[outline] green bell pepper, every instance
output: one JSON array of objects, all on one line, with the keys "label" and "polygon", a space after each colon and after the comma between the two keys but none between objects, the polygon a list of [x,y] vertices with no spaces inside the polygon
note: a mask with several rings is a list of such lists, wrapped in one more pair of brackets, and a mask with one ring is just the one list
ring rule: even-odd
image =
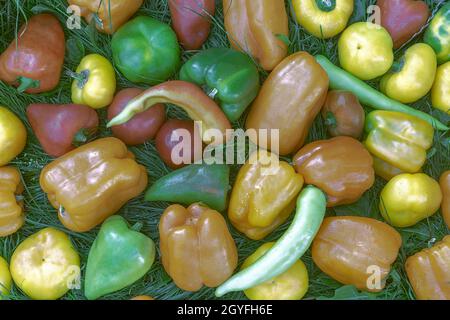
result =
[{"label": "green bell pepper", "polygon": [[180,64],[180,49],[175,32],[168,25],[150,17],[140,16],[123,25],[114,35],[112,39],[112,52],[115,65],[128,80],[137,83],[142,83],[153,85],[163,82],[169,78],[177,71]]},{"label": "green bell pepper", "polygon": [[150,269],[155,259],[155,244],[150,238],[137,231],[142,225],[138,223],[130,229],[125,219],[117,215],[109,218],[103,223],[98,235],[93,244],[90,250],[87,263],[85,285],[85,294],[88,299],[93,300],[105,295],[122,289],[130,285],[144,276]]},{"label": "green bell pepper", "polygon": [[426,31],[424,35],[424,41],[431,46],[435,50],[438,60],[438,64],[442,64],[450,60],[450,2],[442,7],[436,14]]},{"label": "green bell pepper", "polygon": [[198,53],[185,63],[180,72],[180,79],[186,81],[191,82],[204,88],[210,97],[217,100],[230,121],[236,121],[258,94],[260,86],[258,70],[251,59],[245,54],[229,48],[211,48]]},{"label": "green bell pepper", "polygon": [[288,270],[306,251],[310,246],[321,225],[325,215],[327,202],[325,194],[319,189],[313,186],[307,186],[300,194],[297,199],[297,204],[296,213],[290,227],[266,253],[248,268],[242,270],[226,281],[216,289],[215,294],[218,298],[229,292],[244,290],[257,286],[278,276]]},{"label": "green bell pepper", "polygon": [[229,167],[226,165],[215,164],[209,165],[203,165],[194,164],[174,171],[158,180],[150,187],[145,196],[145,200],[150,201],[165,201],[188,205],[198,202],[200,202],[215,210],[223,212],[226,208],[227,200],[227,196],[229,189]]}]

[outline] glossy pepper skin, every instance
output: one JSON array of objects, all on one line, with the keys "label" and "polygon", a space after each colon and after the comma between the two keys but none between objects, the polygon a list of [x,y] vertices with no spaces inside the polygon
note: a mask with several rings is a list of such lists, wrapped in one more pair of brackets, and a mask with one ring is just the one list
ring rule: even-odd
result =
[{"label": "glossy pepper skin", "polygon": [[200,204],[194,204],[186,208],[179,205],[172,205],[165,210],[159,223],[160,243],[160,250],[164,268],[179,288],[188,291],[199,291],[204,285],[208,287],[216,287],[230,277],[237,266],[238,258],[236,245],[229,231],[225,220],[220,213]]},{"label": "glossy pepper skin", "polygon": [[102,108],[107,106],[112,102],[116,88],[116,80],[114,68],[110,62],[104,57],[98,54],[91,54],[84,57],[77,68],[75,73],[71,74],[74,79],[72,86],[72,99],[73,103],[87,105],[94,109]]},{"label": "glossy pepper skin", "polygon": [[372,187],[375,177],[372,158],[370,154],[359,141],[349,137],[340,136],[327,140],[316,141],[305,146],[296,153],[293,159],[295,170],[304,177],[306,183],[315,185],[327,194],[327,206],[331,207],[344,204],[349,204],[357,201],[365,191]]},{"label": "glossy pepper skin", "polygon": [[410,283],[418,300],[450,300],[450,273],[448,272],[450,263],[450,236],[446,236],[441,241],[436,243],[433,247],[425,249],[408,258],[405,265],[406,272]]},{"label": "glossy pepper skin", "polygon": [[22,152],[25,147],[27,139],[27,132],[25,127],[20,119],[8,108],[1,106],[0,107],[0,167],[6,165],[18,155]]},{"label": "glossy pepper skin", "polygon": [[354,0],[293,0],[292,4],[293,4],[297,20],[307,31],[316,37],[323,39],[327,39],[335,36],[344,30],[349,19],[353,12],[354,4]]},{"label": "glossy pepper skin", "polygon": [[411,103],[416,101],[423,97],[429,92],[433,85],[435,78],[437,65],[436,56],[433,50],[429,45],[422,43],[418,43],[413,45],[406,50],[405,54],[397,64],[395,70],[383,76],[380,85],[381,91],[391,98],[404,103]]},{"label": "glossy pepper skin", "polygon": [[211,16],[214,16],[215,10],[215,0],[169,0],[169,4],[172,20],[172,24],[181,45],[187,50],[197,50],[201,48],[203,44],[207,39],[209,35],[211,27]]},{"label": "glossy pepper skin", "polygon": [[395,177],[388,182],[383,189],[380,195],[379,209],[383,217],[387,222],[396,227],[407,227],[412,226],[424,219],[429,217],[439,210],[443,196],[440,187],[437,181],[423,173],[417,173],[415,174],[402,174]]},{"label": "glossy pepper skin", "polygon": [[180,49],[175,32],[168,25],[150,17],[144,16],[140,16],[128,22],[114,34],[111,44],[115,65],[127,79],[135,83],[144,83],[150,85],[154,85],[165,81],[177,71],[180,63]]},{"label": "glossy pepper skin", "polygon": [[304,179],[300,174],[296,174],[294,170],[287,162],[281,161],[270,169],[270,165],[266,165],[263,156],[272,160],[278,160],[276,155],[263,151],[259,151],[252,154],[247,162],[240,169],[233,188],[228,209],[228,217],[235,228],[253,240],[259,240],[265,237],[285,221],[286,221],[294,209],[296,198],[303,186]]},{"label": "glossy pepper skin", "polygon": [[428,27],[424,35],[424,41],[432,47],[435,51],[437,56],[438,64],[442,64],[450,60],[450,3],[445,3],[441,8],[436,14],[431,22]]},{"label": "glossy pepper skin", "polygon": [[375,156],[373,156],[373,165],[376,175],[382,178],[387,181],[391,180],[394,177],[405,172],[398,168],[379,158]]},{"label": "glossy pepper skin", "polygon": [[27,109],[27,116],[33,130],[45,152],[51,156],[58,157],[63,155],[90,140],[97,131],[99,123],[98,115],[93,109],[83,105],[67,104],[69,105],[35,104],[30,104]]},{"label": "glossy pepper skin", "polygon": [[[401,236],[395,229],[380,221],[371,218],[351,216],[326,217],[312,245],[312,257],[315,264],[325,273],[334,279],[344,284],[353,285],[361,290],[375,292],[380,291],[384,288],[386,279],[390,271],[391,266],[396,259],[402,243]],[[381,287],[372,286],[374,283],[369,282],[369,277],[373,274],[368,269],[371,265],[380,267]]]},{"label": "glossy pepper skin", "polygon": [[222,164],[193,164],[188,166],[174,171],[156,181],[147,191],[145,197],[145,201],[165,201],[179,203],[186,205],[190,205],[197,202],[201,202],[213,209],[221,212],[225,210],[227,205],[227,196],[229,188],[229,166]]},{"label": "glossy pepper skin", "polygon": [[99,233],[92,246],[89,253],[86,270],[85,289],[85,295],[90,300],[94,300],[105,295],[122,289],[132,284],[144,276],[150,269],[155,259],[155,245],[152,239],[141,233],[137,229],[142,226],[138,224],[130,229],[125,219],[120,216],[112,216],[103,223]]},{"label": "glossy pepper skin", "polygon": [[23,206],[23,202],[20,198],[24,189],[21,179],[20,173],[16,168],[10,167],[0,167],[0,238],[5,237],[14,233],[21,228],[24,223],[25,218]]},{"label": "glossy pepper skin", "polygon": [[275,68],[286,56],[288,52],[287,44],[280,39],[280,36],[288,37],[289,33],[287,12],[283,1],[265,0],[256,1],[252,0],[243,0],[239,1],[229,0],[223,0],[225,28],[232,47],[238,50],[244,51],[253,56],[263,69],[269,71]]},{"label": "glossy pepper skin", "polygon": [[365,129],[367,136],[364,144],[370,153],[391,165],[405,172],[414,173],[420,171],[426,160],[426,151],[432,146],[433,142],[434,129],[428,122],[410,115],[402,113],[389,111],[373,111],[367,116]]},{"label": "glossy pepper skin", "polygon": [[4,258],[0,256],[0,300],[2,300],[2,296],[6,296],[9,295],[12,285],[12,278],[9,270],[9,266],[7,262]]},{"label": "glossy pepper skin", "polygon": [[321,112],[323,118],[328,129],[329,134],[333,137],[340,136],[347,136],[359,139],[362,135],[364,129],[365,117],[364,109],[359,102],[358,98],[349,91],[332,90],[328,92],[326,100]]},{"label": "glossy pepper skin", "polygon": [[[140,95],[130,101],[120,114],[115,117],[108,123],[108,127],[120,125],[132,119],[135,115],[145,111],[161,103],[173,104],[185,110],[192,120],[200,122],[205,133],[209,129],[219,130],[223,135],[225,142],[228,138],[227,129],[231,129],[231,124],[219,106],[197,86],[191,83],[183,81],[169,81],[146,90]],[[220,144],[224,141],[213,141],[204,133],[201,139],[206,143],[211,143]]]},{"label": "glossy pepper skin", "polygon": [[113,34],[116,30],[133,16],[141,6],[144,0],[68,0],[69,5],[75,5],[79,6],[81,10],[81,14],[89,24],[93,19],[98,30],[104,33]]},{"label": "glossy pepper skin", "polygon": [[[264,283],[246,290],[244,290],[244,294],[251,300],[300,300],[306,293],[308,289],[308,273],[306,267],[302,261],[298,260],[286,271],[280,275]],[[246,259],[242,265],[241,270],[243,270],[250,266],[266,253],[268,250],[274,246],[275,242],[269,242],[262,245],[252,254],[248,257]]]},{"label": "glossy pepper skin", "polygon": [[272,71],[264,83],[257,97],[253,103],[246,121],[246,129],[279,129],[279,155],[287,155],[298,150],[304,143],[314,119],[319,112],[326,98],[329,83],[327,74],[308,52],[298,52],[287,57]]},{"label": "glossy pepper skin", "polygon": [[53,228],[45,228],[25,239],[15,250],[11,258],[10,266],[11,274],[15,284],[29,297],[36,300],[55,300],[60,298],[66,294],[69,290],[70,285],[80,274],[80,259],[78,254],[72,244],[68,235],[63,232]]},{"label": "glossy pepper skin", "polygon": [[441,208],[442,214],[446,223],[448,228],[450,228],[450,170],[448,170],[443,173],[440,178],[440,185],[443,196],[443,198]]},{"label": "glossy pepper skin", "polygon": [[362,80],[371,80],[385,74],[392,66],[394,59],[392,39],[387,31],[383,27],[374,25],[368,22],[357,22],[348,27],[342,34],[338,42],[338,46],[339,60],[342,68]]},{"label": "glossy pepper skin", "polygon": [[19,29],[17,44],[14,39],[7,49],[0,55],[0,80],[18,87],[19,93],[26,92],[32,94],[46,92],[54,89],[59,83],[65,55],[65,38],[63,30],[60,23],[57,18],[50,14],[38,14],[28,19],[28,23]]},{"label": "glossy pepper skin", "polygon": [[403,44],[407,42],[425,26],[430,15],[430,11],[427,4],[423,1],[411,0],[377,0],[377,5],[380,9],[381,19],[381,25],[388,31],[392,38],[394,45],[394,49],[400,48]]},{"label": "glossy pepper skin", "polygon": [[431,95],[433,107],[438,109],[450,115],[450,61],[445,63],[438,67],[436,74],[436,78],[433,86]]},{"label": "glossy pepper skin", "polygon": [[[142,144],[154,138],[166,119],[165,108],[164,104],[159,104],[150,109],[135,116],[134,118],[123,124],[112,128],[113,135],[127,144],[132,146]],[[120,114],[129,102],[137,96],[141,94],[144,90],[137,88],[128,88],[120,91],[116,94],[112,103],[108,108],[108,112],[107,116],[109,120]]]},{"label": "glossy pepper skin", "polygon": [[186,62],[180,71],[180,79],[186,81],[194,83],[206,89],[208,95],[218,101],[222,109],[230,121],[237,121],[256,96],[260,88],[259,78],[259,74],[257,69],[250,57],[243,53],[227,48],[210,48],[199,53]]},{"label": "glossy pepper skin", "polygon": [[76,232],[85,232],[90,230],[118,211],[126,202],[140,194],[147,185],[148,180],[146,168],[136,163],[134,156],[120,140],[111,137],[96,140],[72,151],[45,166],[41,173],[40,180],[41,188],[47,195],[50,202],[54,208],[58,210],[58,216],[62,224],[69,229]]}]

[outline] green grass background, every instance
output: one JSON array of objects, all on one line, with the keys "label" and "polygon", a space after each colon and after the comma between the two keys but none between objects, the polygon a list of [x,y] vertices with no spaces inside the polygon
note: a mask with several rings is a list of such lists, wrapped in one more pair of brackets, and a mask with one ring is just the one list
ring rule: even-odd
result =
[{"label": "green grass background", "polygon": [[[69,234],[82,259],[82,287],[88,251],[98,232],[98,228],[86,233],[75,233],[65,229],[58,220],[56,212],[49,204],[39,185],[39,173],[52,159],[43,152],[28,123],[25,114],[26,107],[32,103],[70,103],[70,78],[64,74],[59,85],[53,92],[39,95],[19,95],[14,89],[0,82],[0,104],[9,107],[26,123],[29,135],[27,147],[21,155],[11,163],[20,169],[25,186],[26,223],[20,231],[13,235],[0,239],[0,255],[9,260],[17,245],[28,236],[43,228],[50,226],[63,230]],[[439,212],[433,216],[412,227],[399,230],[403,240],[403,246],[389,276],[385,290],[375,295],[360,293],[349,287],[344,287],[321,272],[313,263],[309,251],[302,259],[308,267],[310,282],[306,299],[329,297],[344,299],[414,299],[414,295],[408,282],[404,268],[406,258],[439,240],[449,233]],[[55,14],[64,25],[67,19],[66,2],[50,0],[0,0],[0,53],[15,39],[19,26],[34,13],[49,12]],[[214,299],[214,289],[205,288],[195,293],[185,292],[177,288],[163,269],[158,258],[145,277],[129,287],[103,298],[106,299],[128,299],[136,295],[147,294],[159,299]],[[65,70],[74,70],[84,54],[99,53],[111,59],[110,36],[101,34],[83,21],[82,30],[69,30],[65,27],[67,46],[66,58],[64,66]],[[320,40],[306,33],[294,20],[290,1],[286,1],[290,22],[290,52],[305,50],[312,54],[324,54],[337,64],[336,38],[329,40]],[[131,224],[139,221],[144,223],[143,232],[152,238],[158,246],[158,224],[160,216],[167,203],[146,203],[141,196],[128,203],[120,212]],[[357,215],[371,217],[382,220],[378,212],[379,194],[384,184],[378,177],[376,183],[356,204],[329,209],[327,215]],[[426,173],[437,179],[444,170],[450,168],[449,134],[436,133],[434,147],[430,150],[428,162],[424,169]],[[138,161],[147,167],[151,183],[170,171],[159,158],[153,142],[131,149],[136,154]],[[204,48],[230,46],[223,26],[222,1],[217,1],[217,10],[211,35]],[[137,14],[150,16],[170,24],[168,0],[147,0]],[[248,240],[230,227],[238,247],[240,263],[263,242]],[[449,117],[443,113],[433,109],[428,96],[413,105],[448,124]],[[366,7],[376,1],[355,0],[355,10],[350,22],[366,20]],[[309,141],[328,138],[321,119],[316,120],[309,136]],[[83,289],[70,291],[63,299],[84,299]],[[186,118],[185,114],[171,105],[168,109],[168,117]],[[129,82],[117,72],[118,88],[138,86]],[[288,226],[289,221],[264,240],[276,240]],[[109,136],[110,132],[105,127],[105,111],[101,110],[101,136]],[[433,14],[445,1],[426,0]],[[28,299],[18,288],[14,286],[10,299]],[[240,292],[224,297],[228,299],[245,299],[244,295]],[[196,52],[183,52],[183,61],[191,56]],[[421,41],[422,34],[418,34],[411,42]],[[239,169],[234,167],[231,182]],[[401,55],[404,49],[396,51],[396,57]],[[234,127],[243,126],[241,119]],[[262,71],[263,78],[267,75]]]}]

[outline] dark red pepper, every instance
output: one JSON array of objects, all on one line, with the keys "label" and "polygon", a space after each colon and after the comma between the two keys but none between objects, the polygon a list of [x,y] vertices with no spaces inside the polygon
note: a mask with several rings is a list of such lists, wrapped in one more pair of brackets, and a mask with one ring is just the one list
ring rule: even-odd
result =
[{"label": "dark red pepper", "polygon": [[[112,127],[112,131],[115,137],[117,137],[128,145],[138,145],[154,138],[166,119],[165,114],[165,108],[163,104],[158,104],[147,110],[134,116],[133,118],[124,124]],[[132,99],[141,94],[144,90],[136,88],[127,88],[129,89],[124,89],[117,93],[112,103],[108,109],[108,120],[110,120],[120,113]]]},{"label": "dark red pepper", "polygon": [[63,105],[41,104],[31,104],[27,109],[27,116],[34,132],[46,153],[54,157],[59,157],[92,139],[97,130],[99,123],[97,112],[88,106],[72,104]]},{"label": "dark red pepper", "polygon": [[172,25],[182,46],[187,50],[195,50],[200,48],[207,39],[209,35],[211,27],[211,16],[214,16],[215,10],[215,0],[169,0],[169,6],[172,18]]}]

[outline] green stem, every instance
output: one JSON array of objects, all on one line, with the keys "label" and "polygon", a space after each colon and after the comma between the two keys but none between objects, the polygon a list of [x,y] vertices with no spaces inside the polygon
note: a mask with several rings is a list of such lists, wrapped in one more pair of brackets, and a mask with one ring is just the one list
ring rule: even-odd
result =
[{"label": "green stem", "polygon": [[337,127],[337,120],[335,116],[332,112],[327,112],[325,121],[325,125],[330,127],[335,128]]},{"label": "green stem", "polygon": [[18,92],[21,93],[25,92],[27,89],[34,88],[39,88],[40,86],[40,81],[25,77],[22,76],[17,79],[17,80],[19,83],[19,85],[17,89]]},{"label": "green stem", "polygon": [[22,202],[24,200],[24,196],[22,195],[17,195],[15,196],[16,202]]},{"label": "green stem", "polygon": [[401,71],[403,68],[405,64],[405,57],[401,57],[399,60],[394,62],[391,68],[391,72],[397,73]]},{"label": "green stem", "polygon": [[336,6],[336,0],[315,0],[316,2],[317,7],[322,11],[326,12],[330,12],[334,10]]},{"label": "green stem", "polygon": [[91,128],[81,128],[75,135],[73,139],[72,144],[77,147],[78,147],[84,144],[92,139],[95,132],[95,129]]},{"label": "green stem", "polygon": [[68,70],[67,69],[66,74],[72,78],[77,81],[77,86],[81,89],[83,89],[87,82],[88,82],[89,78],[90,71],[88,70],[84,70],[79,73],[71,71],[72,70]]}]

